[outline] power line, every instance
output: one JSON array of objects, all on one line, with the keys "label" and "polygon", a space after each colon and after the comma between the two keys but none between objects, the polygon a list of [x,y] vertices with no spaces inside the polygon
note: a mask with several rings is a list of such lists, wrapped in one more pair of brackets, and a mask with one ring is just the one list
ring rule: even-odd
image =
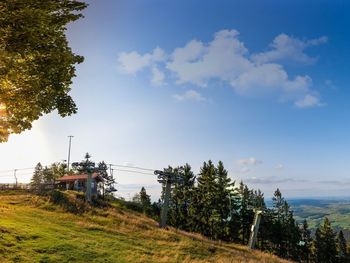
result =
[{"label": "power line", "polygon": [[17,169],[5,170],[0,171],[0,173],[7,173],[14,172],[14,170],[21,171],[22,170],[26,170],[35,169],[35,167],[32,167],[28,168],[21,168]]},{"label": "power line", "polygon": [[113,170],[119,171],[133,173],[135,173],[147,175],[153,175],[154,177],[154,174],[150,173],[143,172],[139,171],[135,171],[123,169],[115,169]]},{"label": "power line", "polygon": [[138,166],[131,166],[125,165],[113,164],[109,164],[112,166],[118,167],[122,167],[136,169],[148,171],[151,171],[153,172],[157,169],[146,168]]},{"label": "power line", "polygon": [[[13,177],[13,175],[14,177],[13,170],[11,174],[1,175],[0,176],[1,177]],[[34,173],[26,173],[22,174],[16,173],[17,176],[24,176],[31,175]]]}]

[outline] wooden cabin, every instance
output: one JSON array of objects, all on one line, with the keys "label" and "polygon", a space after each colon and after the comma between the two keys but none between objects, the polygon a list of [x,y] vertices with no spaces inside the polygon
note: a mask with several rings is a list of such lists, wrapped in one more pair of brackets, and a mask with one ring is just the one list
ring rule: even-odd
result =
[{"label": "wooden cabin", "polygon": [[[66,190],[72,190],[86,192],[87,180],[88,176],[85,172],[84,174],[65,175],[61,177],[56,180],[56,185],[59,189]],[[92,176],[91,189],[92,195],[97,195],[101,194],[103,187],[104,180],[101,175],[97,173],[93,173]]]}]

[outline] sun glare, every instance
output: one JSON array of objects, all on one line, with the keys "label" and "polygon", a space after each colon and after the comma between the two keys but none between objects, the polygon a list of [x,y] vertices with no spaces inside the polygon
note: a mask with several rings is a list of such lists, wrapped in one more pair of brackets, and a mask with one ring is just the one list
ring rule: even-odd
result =
[{"label": "sun glare", "polygon": [[[10,135],[9,140],[6,142],[0,144],[0,156],[2,157],[4,166],[2,166],[3,170],[8,170],[32,167],[40,161],[45,165],[51,161],[51,157],[48,140],[42,128],[40,127],[40,123],[34,123],[33,128],[20,134],[14,134]],[[24,183],[29,182],[31,177],[30,171],[28,171],[19,176],[18,181]],[[8,177],[0,177],[0,183],[12,183],[12,177],[10,176]],[[39,160],[37,158],[38,155],[44,157]]]}]

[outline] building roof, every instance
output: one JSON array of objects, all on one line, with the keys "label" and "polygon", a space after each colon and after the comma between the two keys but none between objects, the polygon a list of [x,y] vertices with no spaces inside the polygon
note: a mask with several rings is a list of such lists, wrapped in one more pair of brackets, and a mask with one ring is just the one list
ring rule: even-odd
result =
[{"label": "building roof", "polygon": [[[63,182],[66,181],[84,180],[87,180],[88,175],[86,173],[84,174],[67,175],[65,175],[57,179],[57,181]],[[93,173],[92,176],[93,179],[97,178],[103,181],[103,178],[97,173]]]}]

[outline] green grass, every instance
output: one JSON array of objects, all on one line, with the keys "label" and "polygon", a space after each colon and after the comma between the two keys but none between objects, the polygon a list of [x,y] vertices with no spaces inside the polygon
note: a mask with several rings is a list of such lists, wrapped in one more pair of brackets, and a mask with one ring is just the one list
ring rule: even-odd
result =
[{"label": "green grass", "polygon": [[119,262],[237,262],[287,262],[268,254],[249,250],[245,247],[239,245],[214,242],[206,239],[199,235],[184,232],[173,229],[159,229],[157,223],[141,214],[122,208],[116,207],[100,209],[87,207],[86,212],[75,214],[67,212],[61,206],[55,205],[46,197],[40,197],[26,193],[17,194],[9,193],[0,193],[0,248],[1,262]]}]

